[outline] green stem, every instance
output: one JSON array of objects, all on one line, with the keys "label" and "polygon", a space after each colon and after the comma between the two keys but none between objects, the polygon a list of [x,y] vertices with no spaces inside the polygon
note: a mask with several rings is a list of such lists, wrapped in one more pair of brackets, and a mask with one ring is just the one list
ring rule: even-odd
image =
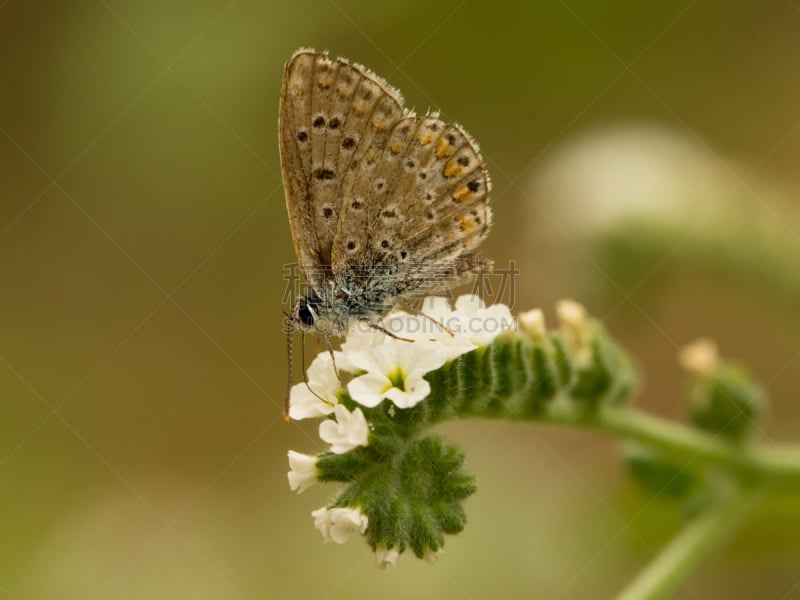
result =
[{"label": "green stem", "polygon": [[560,425],[583,426],[628,440],[640,442],[660,451],[666,456],[679,460],[704,464],[714,464],[746,478],[767,481],[775,487],[800,489],[800,449],[796,446],[782,446],[766,447],[754,444],[737,444],[694,428],[651,416],[631,408],[619,407],[601,407],[597,412],[589,413],[582,412],[571,403],[555,403],[549,407],[544,417],[538,417],[542,422]]},{"label": "green stem", "polygon": [[688,524],[625,589],[616,600],[656,600],[665,597],[676,589],[710,551],[719,544],[722,540],[754,506],[762,495],[759,490],[740,491],[723,502],[711,507]]}]

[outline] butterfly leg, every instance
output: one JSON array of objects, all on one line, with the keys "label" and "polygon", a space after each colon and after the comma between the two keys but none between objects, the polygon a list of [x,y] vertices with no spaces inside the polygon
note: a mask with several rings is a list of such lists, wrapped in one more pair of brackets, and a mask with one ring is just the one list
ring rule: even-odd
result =
[{"label": "butterfly leg", "polygon": [[398,336],[380,325],[373,323],[369,321],[363,321],[371,328],[381,332],[388,336],[398,340],[409,342],[413,342],[413,339],[405,338]]},{"label": "butterfly leg", "polygon": [[443,330],[451,337],[455,337],[455,333],[450,329],[446,325],[440,321],[434,318],[415,308],[409,304],[404,302],[402,304],[405,309],[412,313],[423,317],[429,320],[430,322],[439,327]]}]

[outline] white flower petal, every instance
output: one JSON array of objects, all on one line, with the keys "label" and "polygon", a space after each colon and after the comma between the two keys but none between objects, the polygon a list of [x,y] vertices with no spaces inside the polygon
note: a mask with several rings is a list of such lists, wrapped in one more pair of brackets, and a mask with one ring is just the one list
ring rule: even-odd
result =
[{"label": "white flower petal", "polygon": [[335,407],[336,422],[329,419],[320,423],[319,432],[320,438],[331,444],[331,451],[338,454],[347,452],[359,446],[366,446],[368,442],[369,427],[363,412],[358,408],[351,413],[347,408],[340,404]]},{"label": "white flower petal", "polygon": [[556,312],[560,323],[563,327],[575,330],[584,328],[588,317],[586,310],[580,303],[569,299],[560,300],[556,305]]},{"label": "white flower petal", "polygon": [[390,565],[395,568],[398,564],[400,559],[400,553],[395,549],[388,549],[383,546],[378,546],[375,551],[376,567],[382,570],[386,568],[386,566]]},{"label": "white flower petal", "polygon": [[495,304],[487,308],[480,297],[473,295],[467,295],[457,298],[455,314],[461,319],[462,327],[462,333],[469,341],[477,346],[488,345],[495,337],[503,332],[516,329],[516,323],[507,305]]},{"label": "white flower petal", "polygon": [[474,294],[470,294],[466,295],[463,295],[458,298],[455,303],[455,311],[467,315],[475,315],[481,310],[485,308],[485,304],[481,297]]},{"label": "white flower petal", "polygon": [[559,301],[556,305],[556,311],[557,317],[564,333],[566,342],[577,350],[587,350],[590,342],[590,334],[588,326],[588,316],[585,308],[579,303],[572,300],[566,299]]},{"label": "white flower petal", "polygon": [[391,366],[398,367],[409,374],[416,373],[420,375],[439,368],[450,358],[451,351],[440,343],[428,341],[418,341],[413,344],[397,345],[393,350],[393,361],[387,361]]},{"label": "white flower petal", "polygon": [[341,389],[341,385],[335,373],[332,360],[328,352],[322,352],[314,359],[307,369],[308,385],[304,382],[295,385],[291,388],[289,417],[296,420],[323,417],[332,413],[334,407],[338,402],[337,394]]},{"label": "white flower petal", "polygon": [[336,508],[330,509],[323,507],[311,513],[315,520],[315,525],[321,532],[326,541],[332,541],[339,544],[345,543],[355,533],[364,534],[368,525],[368,517],[359,510],[351,508]]},{"label": "white flower petal", "polygon": [[437,549],[439,550],[434,551],[428,548],[424,554],[423,559],[430,564],[435,563],[444,552],[443,548]]},{"label": "white flower petal", "polygon": [[406,389],[402,390],[394,387],[386,392],[386,396],[399,408],[411,408],[426,398],[430,392],[430,384],[420,376],[412,378],[406,377],[405,381]]},{"label": "white flower petal", "polygon": [[293,386],[291,390],[291,399],[289,415],[291,419],[298,420],[323,417],[333,412],[334,406],[322,400],[313,393],[309,388],[311,386],[303,382]]},{"label": "white flower petal", "polygon": [[349,359],[352,364],[356,366],[358,370],[369,372],[382,372],[388,368],[391,368],[392,364],[391,356],[387,356],[387,352],[382,345],[369,351],[353,351],[348,353]]},{"label": "white flower petal", "polygon": [[373,372],[354,378],[348,385],[348,392],[353,400],[367,407],[376,407],[386,396],[386,388],[392,384],[383,374]]},{"label": "white flower petal", "polygon": [[431,335],[427,338],[438,342],[448,349],[448,359],[452,359],[465,353],[473,350],[477,347],[464,335],[464,326],[461,315],[452,309],[448,300],[442,297],[428,297],[423,302],[421,311],[425,315]]},{"label": "white flower petal", "polygon": [[519,315],[519,322],[525,331],[533,337],[539,339],[546,337],[546,328],[544,314],[541,309],[533,309],[528,311],[524,312]]},{"label": "white flower petal", "polygon": [[[382,322],[382,326],[396,337],[386,336],[385,343],[391,340],[394,342],[402,342],[408,344],[408,340],[426,340],[431,338],[434,334],[437,325],[421,315],[414,315],[401,312],[391,314]],[[404,338],[404,340],[400,340],[396,338]]]},{"label": "white flower petal", "polygon": [[289,464],[291,469],[288,473],[288,478],[291,490],[300,493],[318,481],[317,477],[318,473],[316,466],[317,457],[296,452],[290,450],[288,453]]},{"label": "white flower petal", "polygon": [[447,298],[439,296],[432,296],[424,298],[422,305],[421,312],[434,318],[448,315],[453,312],[450,302]]},{"label": "white flower petal", "polygon": [[353,352],[368,351],[384,342],[385,334],[373,328],[361,321],[355,321],[349,328],[345,341],[341,346],[341,351],[335,353],[337,367],[340,371],[351,372],[358,371],[360,368],[350,362],[350,357]]}]

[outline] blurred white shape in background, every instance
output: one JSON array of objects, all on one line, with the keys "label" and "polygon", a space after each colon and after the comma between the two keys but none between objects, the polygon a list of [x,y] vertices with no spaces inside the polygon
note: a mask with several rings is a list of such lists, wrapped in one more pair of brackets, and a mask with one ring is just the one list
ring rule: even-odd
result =
[{"label": "blurred white shape in background", "polygon": [[[718,156],[689,134],[651,124],[629,123],[583,132],[557,146],[532,174],[528,189],[547,215],[560,229],[581,234],[606,231],[622,222],[639,221],[654,222],[664,225],[681,225],[714,216],[715,207],[726,208],[723,203],[741,198],[748,189],[738,184],[743,175],[735,175],[736,166]],[[535,214],[536,221],[541,221],[541,215]]]}]

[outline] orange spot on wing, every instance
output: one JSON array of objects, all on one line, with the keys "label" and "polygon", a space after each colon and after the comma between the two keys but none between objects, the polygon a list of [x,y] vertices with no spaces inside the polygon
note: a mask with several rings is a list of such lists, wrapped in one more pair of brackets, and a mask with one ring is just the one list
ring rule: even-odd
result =
[{"label": "orange spot on wing", "polygon": [[365,111],[365,106],[362,104],[357,102],[353,102],[352,105],[354,111],[358,114],[363,114]]},{"label": "orange spot on wing", "polygon": [[424,133],[420,135],[418,139],[419,139],[420,145],[426,145],[432,142],[434,137],[430,134],[426,134]]},{"label": "orange spot on wing", "polygon": [[452,155],[454,153],[454,149],[449,145],[445,139],[441,138],[437,141],[436,156],[439,158]]},{"label": "orange spot on wing", "polygon": [[391,150],[396,153],[400,152],[403,148],[403,143],[398,141],[394,141],[391,146]]},{"label": "orange spot on wing", "polygon": [[382,119],[376,118],[372,120],[372,122],[375,128],[379,130],[382,130],[386,128],[386,121]]},{"label": "orange spot on wing", "polygon": [[453,199],[458,202],[462,202],[467,200],[472,196],[472,192],[465,186],[460,187],[453,195]]},{"label": "orange spot on wing", "polygon": [[451,177],[460,174],[463,170],[463,168],[455,163],[453,160],[449,160],[445,167],[444,173],[445,177]]},{"label": "orange spot on wing", "polygon": [[471,218],[466,215],[459,215],[457,218],[460,227],[463,232],[469,234],[473,232],[475,228],[475,222]]}]

